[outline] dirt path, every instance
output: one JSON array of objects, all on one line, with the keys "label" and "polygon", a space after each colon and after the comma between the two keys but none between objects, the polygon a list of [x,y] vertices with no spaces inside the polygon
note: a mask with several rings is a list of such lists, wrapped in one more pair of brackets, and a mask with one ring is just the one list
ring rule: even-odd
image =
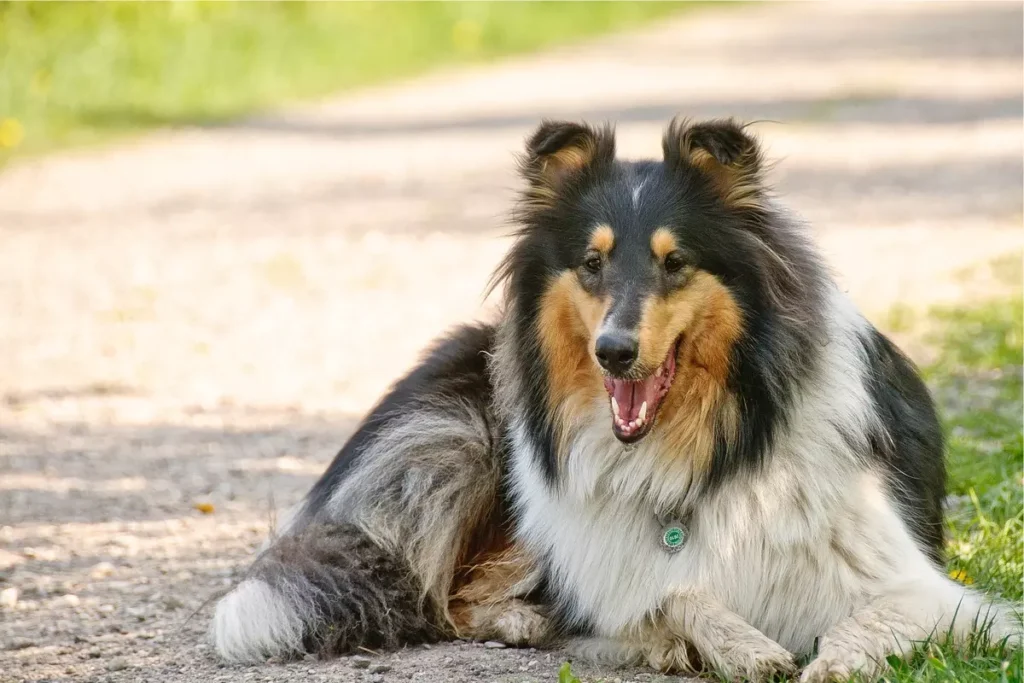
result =
[{"label": "dirt path", "polygon": [[[984,263],[1022,248],[1022,50],[1019,5],[964,4],[743,6],[692,16],[639,33],[479,69],[447,73],[225,128],[161,133],[105,151],[76,152],[9,169],[0,176],[0,642],[0,680],[192,681],[329,680],[503,681],[554,680],[562,655],[457,644],[386,655],[387,672],[368,673],[345,660],[221,668],[201,639],[209,614],[185,618],[237,576],[268,527],[271,509],[298,501],[370,403],[434,335],[456,321],[487,313],[479,298],[488,274],[507,244],[501,236],[514,182],[512,155],[541,114],[615,120],[626,155],[658,154],[661,127],[673,113],[775,120],[757,126],[780,164],[774,175],[787,202],[811,222],[840,276],[866,310],[879,314],[897,302],[915,306],[970,299],[993,291]],[[648,673],[618,672],[625,680],[652,680]],[[215,506],[208,516],[192,508],[199,502]]]}]

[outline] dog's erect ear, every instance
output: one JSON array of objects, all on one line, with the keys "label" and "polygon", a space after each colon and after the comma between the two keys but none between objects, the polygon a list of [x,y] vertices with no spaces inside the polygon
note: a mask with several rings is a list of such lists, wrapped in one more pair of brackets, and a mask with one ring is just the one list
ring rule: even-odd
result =
[{"label": "dog's erect ear", "polygon": [[744,127],[729,119],[704,122],[694,124],[684,119],[676,118],[670,124],[663,140],[664,162],[672,168],[688,165],[698,169],[709,177],[726,205],[737,208],[755,208],[762,205],[764,190],[762,174],[762,155],[756,140],[745,132]]},{"label": "dog's erect ear", "polygon": [[539,202],[549,201],[555,197],[557,192],[567,181],[588,169],[613,160],[615,153],[614,133],[610,127],[596,128],[578,123],[544,120],[527,142],[526,153],[520,159],[520,173],[531,186],[530,196]]}]

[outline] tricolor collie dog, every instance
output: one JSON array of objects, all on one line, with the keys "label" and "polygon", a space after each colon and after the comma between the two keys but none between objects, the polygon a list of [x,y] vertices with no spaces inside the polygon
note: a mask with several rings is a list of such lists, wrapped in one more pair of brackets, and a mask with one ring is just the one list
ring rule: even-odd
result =
[{"label": "tricolor collie dog", "polygon": [[910,361],[857,311],[835,284],[804,230],[775,205],[763,178],[762,152],[745,128],[730,121],[674,122],[666,130],[661,161],[618,161],[611,129],[545,121],[530,138],[520,164],[525,186],[517,212],[518,237],[495,276],[505,295],[498,323],[458,329],[446,337],[372,411],[239,584],[217,606],[211,637],[226,660],[249,662],[312,651],[325,655],[459,636],[538,645],[573,636],[590,653],[621,663],[645,662],[664,671],[712,670],[734,679],[794,673],[797,659],[815,653],[802,678],[815,681],[878,672],[889,657],[933,636],[964,638],[983,621],[992,640],[1017,636],[1017,615],[947,578],[943,569],[944,447],[933,403]]}]

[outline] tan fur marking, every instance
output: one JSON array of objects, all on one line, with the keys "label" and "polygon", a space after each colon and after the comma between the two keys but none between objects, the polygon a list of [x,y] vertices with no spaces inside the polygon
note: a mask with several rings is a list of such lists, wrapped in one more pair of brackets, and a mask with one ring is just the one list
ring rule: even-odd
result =
[{"label": "tan fur marking", "polygon": [[565,177],[587,166],[593,160],[597,153],[596,143],[588,139],[575,146],[568,146],[544,158],[534,176],[534,185],[529,192],[532,200],[543,204],[552,201],[556,196],[556,190]]},{"label": "tan fur marking", "polygon": [[651,238],[651,248],[652,252],[660,262],[670,253],[676,250],[678,247],[675,237],[672,232],[665,228],[658,228],[653,234]]},{"label": "tan fur marking", "polygon": [[551,155],[546,161],[546,165],[557,166],[559,171],[575,171],[581,169],[593,159],[596,151],[593,144],[587,143],[581,146],[575,147],[566,147]]},{"label": "tan fur marking", "polygon": [[739,414],[727,387],[732,347],[742,331],[742,314],[727,288],[706,271],[695,271],[686,286],[667,298],[653,297],[646,303],[640,326],[640,362],[652,370],[662,363],[680,333],[684,335],[672,387],[663,401],[655,428],[666,442],[665,452],[675,457],[680,453],[688,454],[696,471],[700,471],[710,464],[716,436],[723,429],[729,437],[735,434]]},{"label": "tan fur marking", "polygon": [[510,590],[525,579],[533,568],[533,561],[522,546],[514,544],[478,555],[472,565],[464,568],[467,581],[453,594],[452,599],[475,603],[496,603],[515,597]]},{"label": "tan fur marking", "polygon": [[517,598],[517,588],[526,580],[535,568],[532,558],[520,545],[513,545],[490,554],[477,557],[477,563],[467,569],[468,581],[451,596],[448,606],[452,624],[458,636],[479,639],[495,638],[513,644],[540,644],[547,636],[547,621],[532,606]]},{"label": "tan fur marking", "polygon": [[596,331],[607,310],[608,304],[583,290],[573,272],[565,272],[552,285],[543,297],[538,322],[539,340],[549,371],[549,409],[555,417],[556,431],[562,439],[571,433],[574,419],[582,419],[588,406],[604,392],[603,380],[590,351]]},{"label": "tan fur marking", "polygon": [[615,240],[615,236],[611,227],[606,225],[600,225],[592,232],[590,242],[589,248],[606,255],[610,253],[614,245]]}]

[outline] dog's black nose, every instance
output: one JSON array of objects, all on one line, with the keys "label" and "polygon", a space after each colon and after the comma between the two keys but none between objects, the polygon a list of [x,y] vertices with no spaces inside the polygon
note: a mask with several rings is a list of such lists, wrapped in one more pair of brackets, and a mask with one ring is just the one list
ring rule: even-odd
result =
[{"label": "dog's black nose", "polygon": [[602,334],[597,340],[595,347],[595,353],[601,366],[611,373],[617,375],[625,374],[635,361],[638,354],[638,342],[633,336],[623,332],[614,331]]}]

